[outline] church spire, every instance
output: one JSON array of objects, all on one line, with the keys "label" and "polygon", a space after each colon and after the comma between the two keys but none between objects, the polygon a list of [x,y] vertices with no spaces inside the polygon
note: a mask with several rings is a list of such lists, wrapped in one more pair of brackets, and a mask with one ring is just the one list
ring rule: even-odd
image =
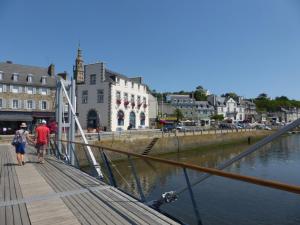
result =
[{"label": "church spire", "polygon": [[77,84],[84,83],[84,68],[83,64],[84,62],[82,56],[82,50],[80,48],[80,43],[79,46],[77,50],[77,56],[75,61],[74,72],[74,79],[75,79]]}]

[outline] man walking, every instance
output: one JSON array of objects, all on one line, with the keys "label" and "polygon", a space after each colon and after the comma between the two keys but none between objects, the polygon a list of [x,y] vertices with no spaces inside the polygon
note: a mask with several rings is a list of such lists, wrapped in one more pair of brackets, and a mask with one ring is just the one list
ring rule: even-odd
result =
[{"label": "man walking", "polygon": [[38,158],[39,161],[42,165],[44,162],[44,155],[47,149],[49,141],[50,141],[50,131],[48,127],[46,125],[46,121],[44,120],[42,120],[40,125],[37,127],[35,131],[36,135],[36,142]]}]

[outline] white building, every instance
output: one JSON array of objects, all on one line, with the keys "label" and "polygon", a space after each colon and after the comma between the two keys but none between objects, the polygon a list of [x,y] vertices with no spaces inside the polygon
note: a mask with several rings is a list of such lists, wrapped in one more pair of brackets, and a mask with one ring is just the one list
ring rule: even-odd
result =
[{"label": "white building", "polygon": [[215,107],[215,113],[219,115],[223,115],[225,120],[231,120],[232,122],[236,122],[245,120],[245,107],[237,102],[233,98],[219,97],[215,95],[211,95],[209,96],[208,97],[208,102]]},{"label": "white building", "polygon": [[113,131],[120,130],[125,130],[129,127],[134,128],[149,127],[149,114],[148,93],[146,85],[142,83],[142,77],[129,78],[121,74],[112,71],[105,68],[105,64],[101,62],[83,66],[83,61],[81,55],[81,50],[78,51],[74,73],[77,85],[77,111],[79,114],[79,120],[83,129],[94,129],[98,127],[103,130]]}]

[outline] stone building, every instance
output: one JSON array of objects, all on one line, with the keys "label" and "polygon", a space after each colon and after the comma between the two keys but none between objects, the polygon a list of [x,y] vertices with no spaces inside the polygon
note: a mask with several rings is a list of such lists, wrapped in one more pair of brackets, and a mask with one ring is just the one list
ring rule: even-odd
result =
[{"label": "stone building", "polygon": [[210,124],[210,118],[214,113],[214,106],[210,105],[208,101],[197,101],[193,98],[192,98],[188,95],[176,95],[172,94],[166,96],[166,99],[173,109],[172,110],[173,114],[175,109],[180,109],[183,114],[184,118],[184,120],[189,120],[193,122],[194,122],[200,126],[209,126]]},{"label": "stone building", "polygon": [[0,62],[0,133],[13,133],[18,128],[21,122],[26,122],[31,130],[34,124],[40,119],[45,119],[49,121],[51,117],[55,117],[55,109],[54,105],[55,99],[55,91],[56,83],[54,75],[54,65],[50,65],[49,68],[45,68],[33,66],[15,64],[9,61],[5,62]]},{"label": "stone building", "polygon": [[245,121],[245,110],[244,106],[237,101],[230,97],[221,97],[214,95],[209,95],[208,97],[208,101],[215,109],[215,114],[222,115],[223,115],[224,119],[233,122]]},{"label": "stone building", "polygon": [[133,129],[143,128],[149,126],[149,112],[148,91],[146,86],[142,81],[141,77],[130,78],[122,74],[107,69],[104,63],[100,62],[92,64],[83,65],[81,50],[79,48],[74,69],[74,75],[77,85],[77,111],[79,115],[79,120],[83,129],[94,129],[99,128],[103,130],[113,131],[120,130],[126,130],[129,126]]}]

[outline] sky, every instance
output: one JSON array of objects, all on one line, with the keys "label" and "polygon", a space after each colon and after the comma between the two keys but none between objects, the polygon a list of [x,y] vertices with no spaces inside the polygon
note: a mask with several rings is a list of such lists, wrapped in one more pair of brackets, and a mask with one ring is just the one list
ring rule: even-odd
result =
[{"label": "sky", "polygon": [[262,93],[266,93],[271,97],[284,95],[292,99],[300,99],[300,1],[296,0],[151,0],[53,0],[49,1],[33,0],[0,0],[0,61],[10,60],[17,64],[46,67],[51,63],[55,64],[57,72],[67,71],[71,75],[79,43],[82,50],[85,63],[105,62],[108,69],[130,76],[141,76],[149,87],[159,92],[184,90],[191,91],[200,85],[218,95],[229,92],[234,92],[247,98],[255,97]]}]

